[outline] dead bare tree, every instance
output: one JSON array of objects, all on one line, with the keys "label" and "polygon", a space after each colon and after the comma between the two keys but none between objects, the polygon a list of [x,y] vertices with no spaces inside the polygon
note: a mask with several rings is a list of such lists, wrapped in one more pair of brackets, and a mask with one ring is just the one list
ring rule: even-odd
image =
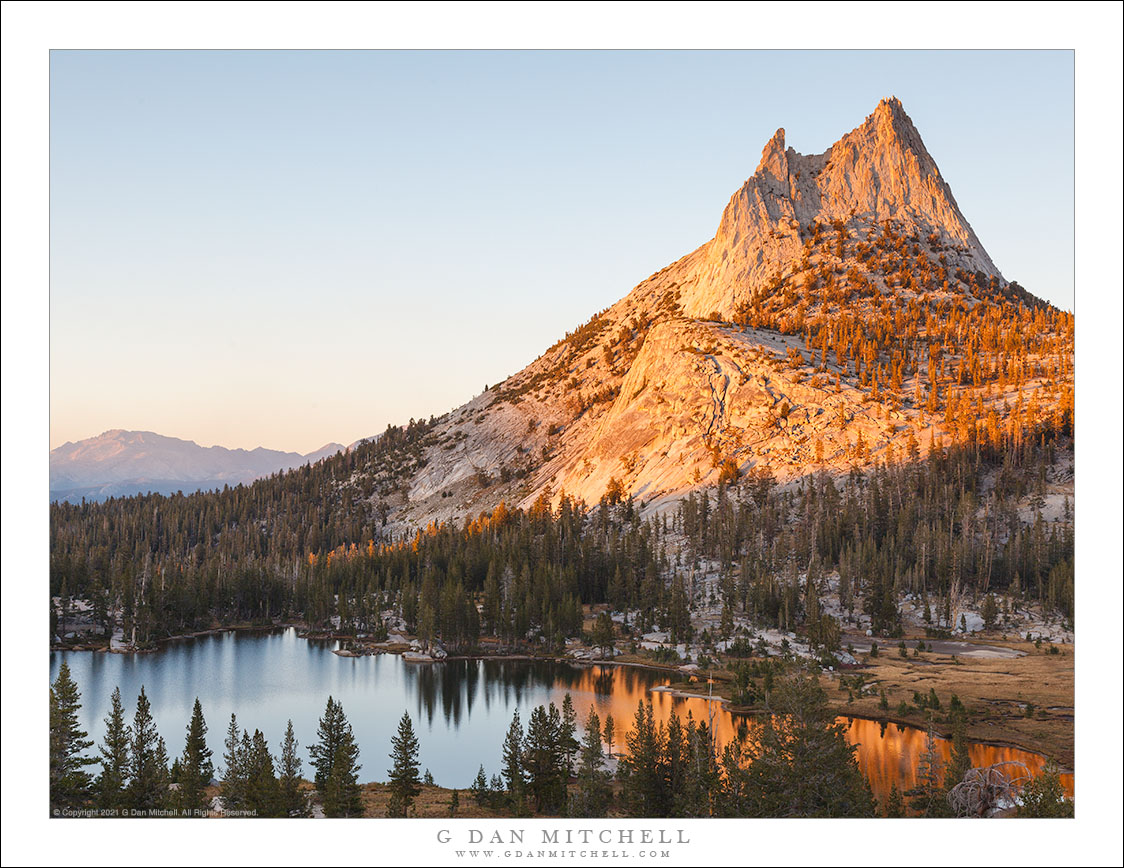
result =
[{"label": "dead bare tree", "polygon": [[1005,761],[986,767],[969,769],[962,780],[947,793],[947,801],[956,817],[988,817],[996,810],[1014,805],[1019,792],[1032,777],[1026,764],[1016,761]]}]

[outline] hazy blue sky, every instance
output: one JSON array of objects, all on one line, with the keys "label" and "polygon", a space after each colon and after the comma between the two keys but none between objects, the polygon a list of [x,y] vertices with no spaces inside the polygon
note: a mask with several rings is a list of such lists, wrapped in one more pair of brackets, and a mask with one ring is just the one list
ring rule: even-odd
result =
[{"label": "hazy blue sky", "polygon": [[144,429],[212,444],[310,451],[331,440],[347,443],[409,418],[440,414],[522,367],[564,333],[628,292],[637,282],[711,238],[728,198],[755,169],[765,141],[782,125],[789,145],[804,153],[820,152],[864,119],[884,95],[899,96],[981,240],[1004,275],[1063,308],[1073,309],[1073,54],[1066,52],[89,52],[56,51],[51,54],[51,447],[113,428]]}]

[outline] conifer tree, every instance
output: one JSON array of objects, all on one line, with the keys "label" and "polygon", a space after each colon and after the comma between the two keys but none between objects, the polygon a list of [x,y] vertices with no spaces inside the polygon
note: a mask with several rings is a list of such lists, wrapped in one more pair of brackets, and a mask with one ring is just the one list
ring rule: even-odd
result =
[{"label": "conifer tree", "polygon": [[96,759],[84,756],[84,752],[95,744],[79,726],[80,692],[72,679],[68,665],[64,659],[54,683],[50,688],[49,725],[50,804],[54,808],[82,805],[90,795],[93,778],[85,768],[96,763]]},{"label": "conifer tree", "polygon": [[591,705],[587,718],[579,757],[578,776],[579,789],[571,805],[570,815],[582,817],[600,817],[604,816],[611,793],[609,786],[607,773],[603,770],[604,756],[600,718]]},{"label": "conifer tree", "polygon": [[105,731],[100,749],[102,770],[95,783],[95,787],[98,806],[104,809],[121,809],[125,804],[125,788],[128,781],[129,767],[129,747],[131,739],[131,729],[125,722],[125,715],[119,687],[115,687],[111,699],[111,709],[109,715],[104,719]]},{"label": "conifer tree", "polygon": [[157,790],[160,796],[156,806],[162,808],[168,806],[171,801],[169,797],[171,788],[172,779],[170,773],[169,760],[170,760],[165,741],[162,736],[157,735],[154,767],[158,781]]},{"label": "conifer tree", "polygon": [[419,743],[414,732],[409,712],[405,712],[400,720],[397,733],[392,739],[392,749],[390,755],[392,767],[388,772],[390,779],[391,798],[388,808],[388,817],[406,817],[415,797],[420,793],[419,764]]},{"label": "conifer tree", "polygon": [[595,621],[592,633],[592,641],[602,657],[612,657],[614,648],[614,625],[611,617],[608,612],[600,612]]},{"label": "conifer tree", "polygon": [[329,696],[324,715],[319,721],[318,742],[308,748],[313,766],[316,770],[315,779],[317,790],[323,794],[333,767],[334,760],[345,733],[350,731],[350,727],[343,712],[342,705]]},{"label": "conifer tree", "polygon": [[163,808],[167,802],[168,790],[168,773],[166,745],[157,731],[151,712],[150,703],[142,685],[131,730],[129,774],[130,780],[127,790],[127,802],[130,808],[140,811],[151,811]]},{"label": "conifer tree", "polygon": [[224,769],[221,784],[221,792],[224,809],[228,811],[244,810],[247,794],[245,756],[236,715],[232,713],[224,743]]},{"label": "conifer tree", "polygon": [[693,817],[712,816],[714,795],[721,790],[721,777],[712,737],[706,724],[696,724],[689,714],[685,738],[684,772],[679,790],[673,793],[674,799],[673,808],[676,816]]},{"label": "conifer tree", "polygon": [[574,758],[581,744],[577,738],[577,719],[571,696],[569,692],[564,695],[561,712],[561,727],[559,733],[559,741],[565,760],[565,771],[567,779],[573,776]]},{"label": "conifer tree", "polygon": [[607,755],[611,760],[613,753],[612,754],[615,732],[615,723],[611,714],[606,716],[603,729],[604,740],[607,746]]},{"label": "conifer tree", "polygon": [[562,803],[565,793],[565,760],[561,742],[562,722],[557,709],[552,702],[548,709],[541,705],[536,707],[531,714],[523,747],[522,761],[527,783],[527,791],[535,801],[535,811],[552,813],[558,810]]},{"label": "conifer tree", "polygon": [[280,801],[279,812],[282,817],[302,817],[307,815],[307,802],[300,788],[302,762],[298,753],[298,743],[295,737],[292,720],[288,719],[281,751],[279,766],[279,793]]},{"label": "conifer tree", "polygon": [[525,781],[522,762],[524,736],[518,709],[515,709],[502,749],[502,772],[507,791],[514,809],[517,814],[522,812],[525,787]]},{"label": "conifer tree", "polygon": [[905,807],[901,793],[893,783],[888,800],[885,816],[888,818],[903,818],[905,815]]},{"label": "conifer tree", "polygon": [[666,807],[663,756],[663,736],[662,725],[656,726],[651,701],[646,704],[641,700],[634,718],[633,729],[626,735],[627,756],[623,756],[620,765],[624,785],[622,796],[630,816],[645,817],[665,816]]},{"label": "conifer tree", "polygon": [[673,710],[668,721],[663,760],[664,786],[671,797],[674,808],[672,813],[681,817],[680,806],[674,804],[688,797],[685,790],[687,766],[687,756],[689,748],[686,734],[677,713]]},{"label": "conifer tree", "polygon": [[326,787],[323,802],[325,815],[329,817],[356,817],[363,815],[362,791],[358,781],[358,771],[362,766],[358,763],[359,749],[349,728],[341,738]]},{"label": "conifer tree", "polygon": [[932,719],[930,716],[927,732],[926,747],[919,758],[918,771],[918,785],[910,791],[911,799],[910,808],[920,816],[929,817],[949,816],[949,810],[942,785],[941,763],[936,744]]},{"label": "conifer tree", "polygon": [[326,816],[348,817],[362,815],[361,790],[358,783],[358,772],[361,767],[358,762],[359,750],[341,704],[329,696],[324,716],[319,721],[319,742],[309,747],[312,764],[316,769],[316,785],[321,797]]},{"label": "conifer tree", "polygon": [[471,789],[475,800],[478,805],[484,804],[490,794],[489,787],[483,764],[481,764],[476,777],[473,782]]},{"label": "conifer tree", "polygon": [[950,759],[944,775],[944,789],[945,793],[961,782],[971,767],[971,761],[965,735],[965,729],[963,717],[959,714],[954,714],[952,730],[952,750]]},{"label": "conifer tree", "polygon": [[244,729],[241,749],[246,785],[246,809],[257,817],[270,817],[281,816],[280,807],[280,792],[272,756],[268,748],[267,742],[260,730],[256,730],[251,738]]},{"label": "conifer tree", "polygon": [[[874,815],[874,800],[855,757],[855,747],[847,742],[844,727],[835,721],[823,691],[814,678],[800,675],[792,675],[778,680],[770,699],[774,714],[764,719],[757,742],[748,749],[748,762],[723,762],[724,772],[742,799],[735,807],[738,815],[756,817],[869,817]],[[736,758],[736,751],[726,754]]]},{"label": "conifer tree", "polygon": [[188,724],[184,751],[177,763],[174,779],[179,786],[175,801],[181,811],[192,812],[204,810],[207,805],[206,790],[214,773],[211,750],[207,746],[206,737],[207,729],[200,701],[197,696],[194,705],[192,715]]}]

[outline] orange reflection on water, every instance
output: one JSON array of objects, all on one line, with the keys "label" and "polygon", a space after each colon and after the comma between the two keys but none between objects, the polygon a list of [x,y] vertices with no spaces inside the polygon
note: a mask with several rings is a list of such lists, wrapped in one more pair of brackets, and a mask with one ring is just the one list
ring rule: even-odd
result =
[{"label": "orange reflection on water", "polygon": [[[918,765],[926,748],[927,732],[916,728],[858,718],[838,718],[839,722],[847,724],[847,740],[857,746],[856,754],[876,796],[882,801],[889,796],[892,785],[901,793],[919,784]],[[976,743],[969,743],[969,754],[972,767],[983,767],[1002,762],[1014,761],[1024,763],[1032,774],[1039,775],[1048,761],[1041,755],[1013,747]],[[934,747],[943,769],[951,761],[952,747],[951,740],[934,735]],[[1061,779],[1067,796],[1073,798],[1074,774],[1062,774]]]},{"label": "orange reflection on water", "polygon": [[[736,739],[738,726],[744,721],[751,730],[756,726],[753,716],[736,715],[728,711],[722,703],[699,696],[677,696],[670,692],[651,689],[667,682],[656,672],[632,667],[595,665],[577,670],[573,678],[556,688],[558,705],[566,691],[570,693],[581,724],[592,704],[603,722],[609,713],[615,722],[614,754],[622,748],[640,702],[651,699],[655,720],[666,724],[674,710],[685,725],[689,713],[698,722],[710,721],[720,747]],[[884,806],[894,786],[901,794],[918,784],[918,763],[926,748],[927,732],[916,728],[858,718],[838,717],[837,721],[845,725],[847,741],[857,746],[856,756],[876,798]],[[982,767],[1005,761],[1023,762],[1032,774],[1040,774],[1046,763],[1046,757],[1013,747],[970,743],[969,748],[972,767]],[[935,749],[943,767],[950,761],[952,750],[951,740],[935,736]],[[1074,774],[1061,775],[1066,795],[1073,798]]]}]

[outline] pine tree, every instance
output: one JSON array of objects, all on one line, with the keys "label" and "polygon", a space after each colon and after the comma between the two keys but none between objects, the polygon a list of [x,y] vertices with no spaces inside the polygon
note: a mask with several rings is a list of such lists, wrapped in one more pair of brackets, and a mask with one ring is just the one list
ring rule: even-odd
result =
[{"label": "pine tree", "polygon": [[888,818],[903,818],[905,815],[905,807],[901,793],[894,783],[891,788],[885,815]]},{"label": "pine tree", "polygon": [[55,681],[50,690],[49,718],[50,802],[52,808],[68,807],[81,805],[90,797],[93,778],[85,767],[95,764],[98,760],[82,755],[95,744],[79,726],[80,693],[70,674],[68,664],[63,660]]},{"label": "pine tree", "polygon": [[615,723],[611,714],[606,716],[603,729],[604,740],[607,746],[607,756],[612,759],[613,753],[612,754],[615,732]]},{"label": "pine tree", "polygon": [[283,817],[302,817],[307,815],[307,802],[300,788],[302,762],[298,753],[298,743],[295,737],[292,720],[288,719],[280,757],[279,791],[280,799],[279,813]]},{"label": "pine tree", "polygon": [[490,795],[488,781],[485,772],[483,764],[481,764],[476,777],[473,782],[471,789],[475,800],[478,805],[483,805]]},{"label": "pine tree", "polygon": [[522,762],[524,736],[518,709],[516,709],[504,742],[502,752],[502,773],[513,808],[517,814],[522,812],[525,787],[525,781]]},{"label": "pine tree", "polygon": [[664,816],[666,811],[666,797],[663,760],[663,736],[662,725],[656,726],[651,701],[645,704],[642,700],[638,705],[632,729],[626,736],[627,756],[622,757],[620,768],[624,785],[622,796],[630,816],[647,817]]},{"label": "pine tree", "polygon": [[207,747],[206,738],[207,729],[200,700],[196,697],[191,718],[188,724],[184,751],[178,761],[174,779],[179,787],[175,801],[178,808],[191,814],[205,809],[207,805],[206,787],[210,784],[214,771],[212,760],[212,751]]},{"label": "pine tree", "polygon": [[907,794],[911,796],[910,807],[915,813],[925,817],[939,817],[948,816],[950,811],[945,798],[942,785],[941,764],[936,744],[932,720],[930,716],[926,740],[926,747],[919,758],[918,773],[918,785]]},{"label": "pine tree", "polygon": [[325,815],[343,817],[362,815],[361,790],[358,783],[358,772],[361,767],[358,763],[359,749],[341,704],[329,696],[324,716],[320,719],[318,743],[309,747],[312,763],[316,770],[316,785],[322,799]]},{"label": "pine tree", "polygon": [[527,791],[535,800],[535,811],[552,813],[559,809],[565,794],[565,761],[561,743],[561,718],[556,707],[551,703],[548,709],[541,705],[536,707],[531,714],[523,747],[522,761],[527,783]]},{"label": "pine tree", "polygon": [[388,817],[406,817],[415,797],[420,793],[419,766],[419,743],[414,732],[409,712],[405,712],[400,720],[397,733],[392,739],[392,750],[390,754],[393,765],[388,772],[390,779],[391,798],[388,808]]},{"label": "pine tree", "polygon": [[578,776],[579,789],[573,800],[570,812],[572,816],[585,817],[600,817],[604,816],[611,793],[609,786],[607,773],[603,770],[604,756],[602,741],[601,723],[595,709],[591,706],[586,721],[579,759]]},{"label": "pine tree", "polygon": [[154,767],[158,781],[157,792],[159,793],[158,808],[167,807],[171,800],[169,797],[172,780],[169,770],[169,756],[164,738],[158,735],[154,755],[155,760]]},{"label": "pine tree", "polygon": [[953,716],[952,741],[952,752],[944,777],[944,789],[945,793],[961,782],[971,767],[971,761],[965,735],[965,729],[963,717],[958,714]]},{"label": "pine tree", "polygon": [[111,709],[109,715],[104,719],[105,733],[100,749],[102,770],[95,784],[98,807],[109,810],[119,810],[126,805],[125,791],[129,773],[129,748],[131,741],[131,729],[125,722],[125,714],[119,687],[115,687],[111,697]]},{"label": "pine tree", "polygon": [[577,718],[570,693],[568,691],[563,697],[561,726],[559,734],[559,741],[565,760],[566,778],[573,777],[574,760],[575,756],[581,744],[577,738]]},{"label": "pine tree", "polygon": [[357,817],[363,815],[362,790],[358,782],[358,772],[361,766],[358,762],[359,750],[349,726],[341,738],[326,787],[323,802],[325,815],[329,817]]},{"label": "pine tree", "polygon": [[983,620],[985,630],[992,630],[995,628],[999,613],[999,608],[997,603],[993,594],[988,594],[983,603],[981,611],[981,616]]},{"label": "pine tree", "polygon": [[592,644],[599,650],[601,657],[612,656],[614,647],[614,625],[611,617],[608,612],[601,612],[595,621],[592,633]]},{"label": "pine tree", "polygon": [[236,716],[232,713],[224,743],[224,769],[221,784],[221,794],[224,811],[239,811],[245,808],[247,793],[247,781],[245,757]]},{"label": "pine tree", "polygon": [[874,815],[874,800],[855,757],[855,747],[847,742],[844,727],[835,721],[823,691],[814,678],[792,674],[778,681],[770,699],[774,714],[764,719],[757,742],[748,749],[748,763],[723,763],[726,777],[732,780],[742,800],[736,806],[738,815],[757,817],[869,817]]},{"label": "pine tree", "polygon": [[130,780],[127,790],[127,801],[130,808],[140,811],[151,811],[163,808],[167,802],[168,790],[168,772],[166,747],[156,728],[151,712],[150,703],[142,686],[137,702],[137,706],[131,730],[130,755]]},{"label": "pine tree", "polygon": [[316,770],[315,779],[317,790],[323,794],[327,785],[339,747],[344,740],[346,734],[350,734],[351,728],[345,717],[341,703],[337,702],[329,695],[324,715],[319,721],[318,742],[308,748],[313,766]]},{"label": "pine tree", "polygon": [[672,807],[671,813],[676,816],[683,816],[682,810],[684,806],[678,803],[686,799],[685,782],[687,767],[687,756],[689,748],[686,734],[677,713],[673,709],[668,721],[666,738],[664,742],[664,754],[662,763],[664,772],[664,786],[671,799]]},{"label": "pine tree", "polygon": [[697,726],[689,714],[685,742],[685,766],[679,791],[673,793],[675,815],[687,817],[708,817],[714,813],[713,802],[716,793],[720,791],[722,783],[713,741],[708,727],[700,722]]},{"label": "pine tree", "polygon": [[280,791],[273,761],[266,739],[260,730],[256,730],[251,738],[244,730],[241,748],[246,782],[246,808],[254,817],[271,817],[282,816],[280,809]]}]

